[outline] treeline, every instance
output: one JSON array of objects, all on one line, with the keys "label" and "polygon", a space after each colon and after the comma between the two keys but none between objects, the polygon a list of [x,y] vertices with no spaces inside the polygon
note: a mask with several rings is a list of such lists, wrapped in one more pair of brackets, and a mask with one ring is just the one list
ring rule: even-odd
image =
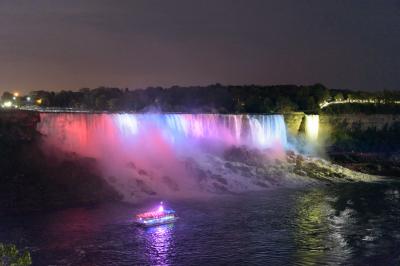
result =
[{"label": "treeline", "polygon": [[377,104],[369,103],[365,104],[357,103],[350,103],[334,105],[328,106],[321,111],[326,114],[400,114],[400,104],[396,104],[389,102],[385,104]]},{"label": "treeline", "polygon": [[[77,91],[62,91],[56,92],[42,91],[34,91],[30,95],[19,97],[20,105],[37,105],[43,107],[72,108],[88,110],[144,112],[148,111],[173,112],[201,112],[224,113],[283,113],[296,111],[317,112],[321,103],[328,101],[350,99],[383,99],[387,101],[400,100],[400,94],[396,92],[381,92],[377,93],[357,92],[346,90],[331,90],[321,84],[306,86],[287,85],[265,86],[252,85],[238,86],[226,86],[219,84],[215,84],[208,86],[196,86],[186,87],[174,86],[169,88],[155,87],[134,90],[115,88],[101,87],[94,89],[84,88]],[[4,93],[2,97],[3,102],[14,98],[12,93]]]}]

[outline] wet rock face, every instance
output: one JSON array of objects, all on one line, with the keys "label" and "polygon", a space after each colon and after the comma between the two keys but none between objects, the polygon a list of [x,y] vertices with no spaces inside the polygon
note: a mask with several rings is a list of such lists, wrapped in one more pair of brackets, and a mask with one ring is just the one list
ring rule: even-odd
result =
[{"label": "wet rock face", "polygon": [[[213,172],[207,174],[205,180],[209,183],[213,182],[214,188],[214,192],[223,193],[221,186],[225,187],[225,191],[234,192],[238,192],[247,190],[270,189],[277,187],[289,187],[302,185],[344,182],[372,181],[378,179],[378,177],[356,172],[316,157],[311,157],[289,150],[282,156],[279,159],[266,156],[265,151],[251,150],[245,147],[236,147],[226,151],[223,158],[219,158],[210,156],[206,166],[197,166],[201,169],[207,168]],[[214,184],[219,184],[216,188]]]},{"label": "wet rock face", "polygon": [[[98,203],[119,200],[120,196],[101,176],[97,166],[96,160],[89,158],[83,158],[73,154],[57,154],[47,155],[38,147],[34,144],[25,145],[23,149],[12,153],[8,153],[10,160],[7,164],[7,167],[2,167],[0,171],[0,214],[11,213],[17,213],[35,211],[40,211]],[[0,165],[4,165],[4,159],[0,157]]]},{"label": "wet rock face", "polygon": [[36,112],[12,111],[2,112],[0,114],[0,214],[17,213],[33,211],[38,211],[91,204],[120,199],[119,195],[101,176],[95,159],[80,157],[73,153],[67,154],[56,150],[51,153],[43,152],[41,136],[36,130],[36,126],[40,118]]},{"label": "wet rock face", "polygon": [[163,176],[162,179],[162,180],[167,186],[171,191],[179,191],[179,186],[171,177],[167,176]]},{"label": "wet rock face", "polygon": [[6,111],[1,110],[0,113],[0,140],[5,141],[30,141],[34,139],[38,134],[36,130],[36,126],[40,119],[39,114],[35,112],[14,110]]},{"label": "wet rock face", "polygon": [[223,157],[225,160],[233,162],[240,162],[248,165],[255,166],[260,166],[265,164],[267,159],[268,159],[260,150],[250,149],[246,147],[232,147],[224,152]]},{"label": "wet rock face", "polygon": [[350,152],[342,152],[340,153],[336,152],[334,153],[330,153],[329,155],[332,161],[343,166],[359,172],[376,175],[386,176],[396,178],[400,178],[400,153],[372,153]]}]

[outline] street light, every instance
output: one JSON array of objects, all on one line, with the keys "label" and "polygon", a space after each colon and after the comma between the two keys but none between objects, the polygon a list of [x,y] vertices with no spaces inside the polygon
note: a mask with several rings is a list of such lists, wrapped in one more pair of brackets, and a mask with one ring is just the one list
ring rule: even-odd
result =
[{"label": "street light", "polygon": [[12,102],[10,101],[6,101],[5,103],[4,101],[3,107],[8,108],[10,108],[12,106]]}]

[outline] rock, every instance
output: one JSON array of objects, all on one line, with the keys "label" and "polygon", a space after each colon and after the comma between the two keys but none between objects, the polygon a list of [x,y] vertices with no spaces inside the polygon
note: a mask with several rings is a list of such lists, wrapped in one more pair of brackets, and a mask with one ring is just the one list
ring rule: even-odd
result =
[{"label": "rock", "polygon": [[229,184],[228,183],[228,181],[220,175],[215,175],[215,174],[210,177],[225,185]]},{"label": "rock", "polygon": [[115,178],[117,177],[111,176],[108,177],[109,182],[114,183],[116,183],[117,179]]},{"label": "rock", "polygon": [[177,183],[174,181],[168,176],[163,176],[162,179],[163,181],[167,186],[170,190],[175,191],[179,191],[179,187]]},{"label": "rock", "polygon": [[36,125],[40,118],[38,113],[19,111],[0,111],[0,213],[18,213],[47,210],[121,200],[121,195],[102,178],[96,159],[83,157],[73,153],[67,153],[56,150],[42,151],[42,136],[36,130]]},{"label": "rock", "polygon": [[138,172],[139,175],[142,175],[147,176],[148,175],[146,171],[142,169],[139,169]]},{"label": "rock", "polygon": [[303,170],[295,170],[295,173],[301,176],[307,176],[307,172],[306,172]]},{"label": "rock", "polygon": [[127,165],[127,167],[131,169],[136,170],[136,165],[132,162],[128,162]]},{"label": "rock", "polygon": [[212,183],[213,186],[217,193],[218,192],[226,193],[230,191],[224,186],[214,182],[215,183]]},{"label": "rock", "polygon": [[136,179],[136,184],[140,190],[142,192],[149,195],[156,195],[157,193],[150,188],[145,182],[145,181],[138,179]]}]

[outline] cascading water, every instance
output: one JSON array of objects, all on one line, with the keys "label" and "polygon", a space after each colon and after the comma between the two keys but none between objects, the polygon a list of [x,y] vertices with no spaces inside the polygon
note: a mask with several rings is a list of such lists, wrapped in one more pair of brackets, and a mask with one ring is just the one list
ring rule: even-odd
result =
[{"label": "cascading water", "polygon": [[[245,146],[262,150],[267,148],[270,153],[279,148],[284,148],[287,144],[286,126],[282,115],[229,115],[207,114],[105,114],[41,113],[41,121],[38,126],[38,130],[45,136],[46,144],[56,147],[64,152],[73,152],[82,156],[92,157],[97,159],[106,177],[115,182],[114,186],[123,189],[124,196],[129,199],[144,193],[150,195],[176,194],[183,191],[195,191],[198,183],[204,181],[201,176],[208,175],[197,170],[195,179],[189,178],[192,174],[188,169],[193,170],[192,162],[206,157],[202,149],[205,144],[222,148],[237,146]],[[215,175],[210,176],[226,185],[225,181]],[[238,178],[237,183],[244,182]]]},{"label": "cascading water", "polygon": [[307,138],[314,141],[315,140],[318,138],[319,130],[319,115],[306,115],[305,118],[305,131]]},{"label": "cascading water", "polygon": [[286,126],[282,115],[227,115],[205,114],[79,114],[65,113],[61,114],[47,113],[41,113],[41,122],[38,128],[40,132],[66,149],[84,153],[91,152],[98,145],[98,141],[102,140],[113,143],[120,142],[124,145],[133,141],[141,141],[138,136],[156,131],[170,144],[180,141],[201,139],[217,141],[226,145],[245,145],[257,148],[268,148],[274,145],[286,146],[287,142]]}]

